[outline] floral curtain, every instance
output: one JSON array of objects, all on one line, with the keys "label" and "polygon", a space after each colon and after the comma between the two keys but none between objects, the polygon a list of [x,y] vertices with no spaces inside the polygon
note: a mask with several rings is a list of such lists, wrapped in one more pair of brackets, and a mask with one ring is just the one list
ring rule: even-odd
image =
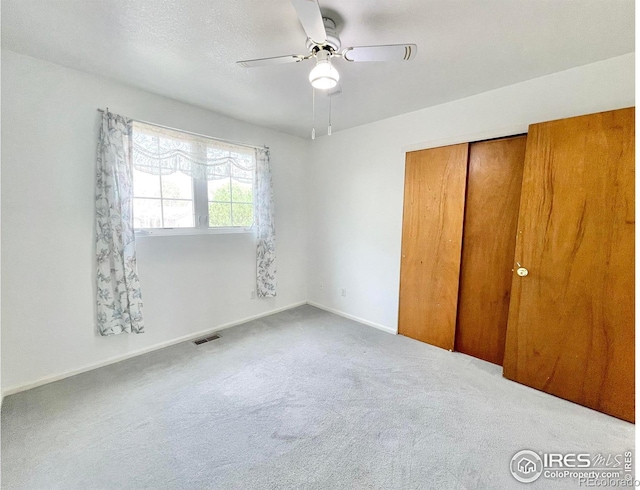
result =
[{"label": "floral curtain", "polygon": [[132,172],[131,167],[132,143],[132,134],[131,121],[121,116],[104,111],[102,121],[96,159],[96,240],[97,275],[97,320],[99,333],[104,336],[125,333],[144,333],[141,293],[137,272],[132,205]]},{"label": "floral curtain", "polygon": [[276,297],[276,266],[275,243],[275,229],[273,196],[269,150],[265,149],[256,149],[256,163],[254,199],[255,203],[255,226],[257,238],[257,292],[259,297]]}]

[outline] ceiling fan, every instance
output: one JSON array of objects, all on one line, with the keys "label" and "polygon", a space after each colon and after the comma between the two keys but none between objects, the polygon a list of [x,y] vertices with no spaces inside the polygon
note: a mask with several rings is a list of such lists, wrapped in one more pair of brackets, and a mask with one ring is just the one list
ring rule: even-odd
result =
[{"label": "ceiling fan", "polygon": [[413,60],[417,52],[417,44],[403,44],[349,47],[340,51],[341,43],[336,30],[336,24],[332,19],[322,16],[317,0],[291,0],[304,30],[307,36],[306,47],[310,54],[303,55],[290,55],[242,61],[236,62],[245,67],[259,67],[279,64],[300,62],[314,57],[316,64],[309,74],[309,80],[315,89],[326,90],[334,88],[339,82],[339,73],[331,63],[331,58],[338,57],[350,62],[403,61]]}]

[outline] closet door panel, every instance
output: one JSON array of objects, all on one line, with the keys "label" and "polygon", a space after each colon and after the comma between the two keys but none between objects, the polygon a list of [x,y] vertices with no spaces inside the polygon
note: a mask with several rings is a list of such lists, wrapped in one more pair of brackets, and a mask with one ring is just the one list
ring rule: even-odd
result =
[{"label": "closet door panel", "polygon": [[450,350],[454,349],[454,343],[458,290],[468,151],[468,143],[407,153],[406,162],[399,311],[399,334]]},{"label": "closet door panel", "polygon": [[533,125],[528,133],[515,258],[529,273],[522,278],[514,273],[504,363],[504,376],[510,379],[629,421],[634,421],[634,227],[634,109],[630,108]]},{"label": "closet door panel", "polygon": [[526,136],[519,136],[470,144],[466,204],[463,238],[458,313],[455,343],[455,350],[502,366],[508,317],[514,250],[525,152]]}]

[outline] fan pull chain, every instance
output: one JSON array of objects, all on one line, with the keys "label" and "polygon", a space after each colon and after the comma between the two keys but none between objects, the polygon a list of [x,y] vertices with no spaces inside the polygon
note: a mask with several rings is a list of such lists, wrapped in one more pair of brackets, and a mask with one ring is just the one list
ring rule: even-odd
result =
[{"label": "fan pull chain", "polygon": [[328,135],[329,137],[332,133],[332,127],[331,123],[332,115],[332,100],[333,96],[331,95],[329,95],[329,118],[328,131]]},{"label": "fan pull chain", "polygon": [[311,139],[315,141],[315,88],[312,88],[312,128]]},{"label": "fan pull chain", "polygon": [[[329,94],[329,117],[328,132],[328,136],[330,136],[332,132],[331,119],[332,99],[333,95]],[[331,57],[329,57],[329,64],[331,67]]]}]

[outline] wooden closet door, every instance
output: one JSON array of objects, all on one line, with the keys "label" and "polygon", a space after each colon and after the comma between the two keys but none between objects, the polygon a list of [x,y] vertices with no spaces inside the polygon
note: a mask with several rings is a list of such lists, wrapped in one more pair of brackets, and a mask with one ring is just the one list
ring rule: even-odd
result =
[{"label": "wooden closet door", "polygon": [[450,350],[454,349],[454,343],[458,290],[468,151],[468,143],[407,153],[406,162],[399,310],[399,334]]},{"label": "wooden closet door", "polygon": [[526,135],[474,143],[470,144],[465,217],[463,235],[458,314],[455,341],[455,350],[502,366],[509,308],[513,260],[525,153]]},{"label": "wooden closet door", "polygon": [[515,259],[529,272],[521,278],[514,273],[504,363],[504,377],[629,421],[634,421],[634,174],[634,109],[630,108],[533,125],[528,134]]}]

